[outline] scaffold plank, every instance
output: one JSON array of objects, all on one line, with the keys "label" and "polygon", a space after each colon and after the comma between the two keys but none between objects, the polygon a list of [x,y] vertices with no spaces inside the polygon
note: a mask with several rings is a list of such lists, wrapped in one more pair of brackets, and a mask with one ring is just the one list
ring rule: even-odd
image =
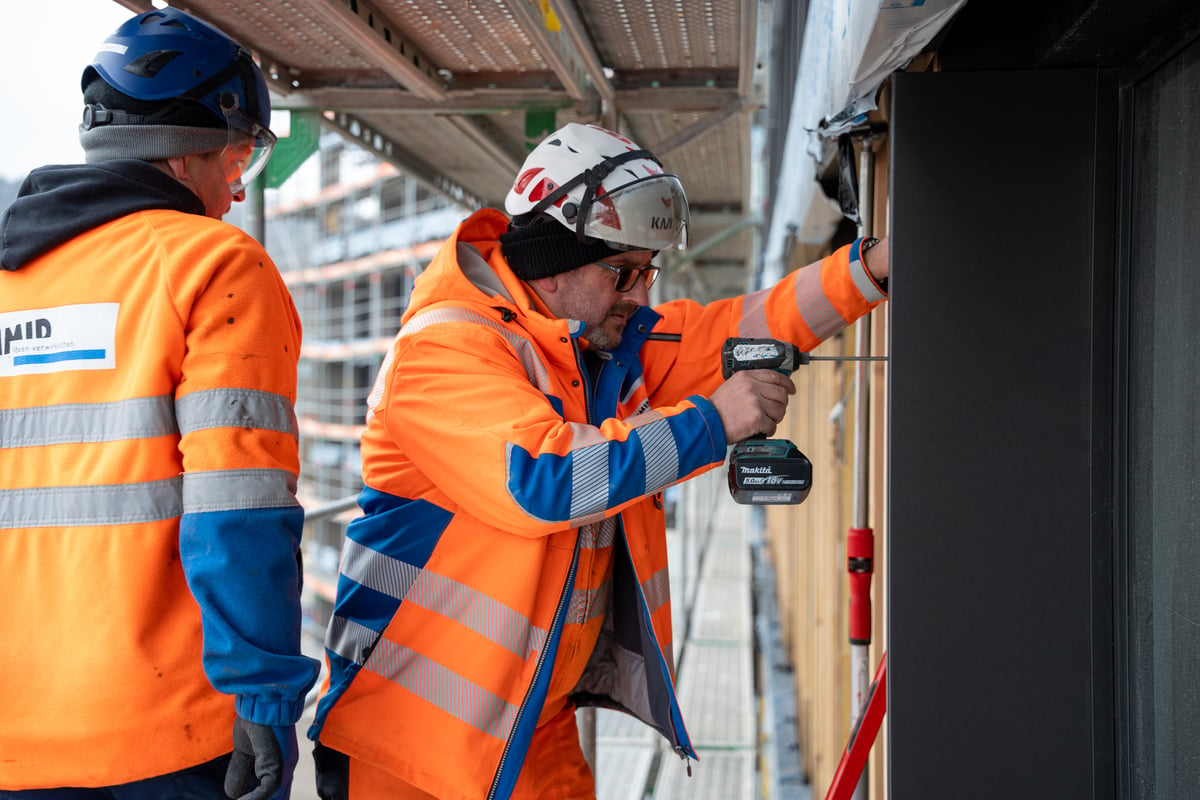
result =
[{"label": "scaffold plank", "polygon": [[746,581],[710,578],[700,584],[692,617],[691,638],[696,641],[718,641],[752,643],[752,611],[750,586]]},{"label": "scaffold plank", "polygon": [[689,735],[695,747],[754,747],[756,740],[756,722],[754,711],[753,649],[750,643],[735,643],[690,641],[680,673],[679,696]]},{"label": "scaffold plank", "polygon": [[653,796],[654,800],[755,800],[758,796],[755,786],[755,756],[753,750],[710,751],[701,749],[697,752],[701,760],[690,762],[692,774],[689,778],[686,765],[675,758],[668,756],[663,758],[656,778]]},{"label": "scaffold plank", "polygon": [[645,796],[656,753],[656,745],[618,745],[607,743],[597,750],[597,800],[641,800]]}]

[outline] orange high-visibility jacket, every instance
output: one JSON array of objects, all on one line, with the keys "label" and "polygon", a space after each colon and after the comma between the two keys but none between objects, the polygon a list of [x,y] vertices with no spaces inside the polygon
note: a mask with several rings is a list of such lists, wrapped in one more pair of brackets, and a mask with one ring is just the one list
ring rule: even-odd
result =
[{"label": "orange high-visibility jacket", "polygon": [[[509,797],[535,725],[559,708],[545,705],[561,692],[578,704],[621,708],[655,727],[681,756],[695,757],[674,693],[665,527],[660,491],[723,462],[728,447],[720,419],[706,397],[722,382],[720,349],[727,336],[782,338],[809,350],[885,298],[858,258],[858,243],[788,276],[769,290],[705,305],[683,300],[637,311],[614,352],[602,354],[593,384],[585,367],[580,322],[549,318],[536,310],[528,289],[508,268],[497,241],[508,220],[496,210],[482,210],[463,222],[419,279],[393,349],[380,371],[362,444],[365,516],[351,523],[343,550],[337,600],[326,643],[331,675],[309,736],[350,757],[377,765],[441,799]],[[579,584],[577,574],[603,550],[611,550],[611,575],[601,586]]]},{"label": "orange high-visibility jacket", "polygon": [[4,271],[0,271],[0,720],[0,789],[117,785],[201,764],[231,750],[234,713],[264,724],[294,724],[319,665],[300,655],[298,546],[303,514],[294,497],[298,466],[295,390],[300,331],[293,303],[274,265],[257,242],[232,226],[203,216],[203,205],[183,186],[146,163],[106,162],[100,165],[37,170],[3,222]]}]

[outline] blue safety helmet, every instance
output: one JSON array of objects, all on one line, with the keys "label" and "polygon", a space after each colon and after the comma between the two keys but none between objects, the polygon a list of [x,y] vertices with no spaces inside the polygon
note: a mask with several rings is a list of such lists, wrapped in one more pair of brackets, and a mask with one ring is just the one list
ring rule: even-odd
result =
[{"label": "blue safety helmet", "polygon": [[[179,9],[168,7],[145,12],[126,21],[103,42],[92,63],[85,68],[81,81],[85,94],[97,76],[118,92],[156,109],[152,113],[139,114],[95,104],[85,106],[83,124],[84,131],[108,124],[125,125],[178,125],[183,118],[186,125],[224,128],[251,140],[253,154],[234,191],[242,189],[264,166],[277,138],[270,130],[270,101],[264,76],[249,52],[220,30]],[[212,114],[197,115],[197,104]]]}]

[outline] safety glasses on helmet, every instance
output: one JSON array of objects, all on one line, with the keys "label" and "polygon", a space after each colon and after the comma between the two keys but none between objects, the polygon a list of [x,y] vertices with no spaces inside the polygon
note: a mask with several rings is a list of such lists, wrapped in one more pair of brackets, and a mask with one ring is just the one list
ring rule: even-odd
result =
[{"label": "safety glasses on helmet", "polygon": [[237,98],[233,93],[224,93],[220,99],[220,106],[227,123],[229,133],[228,142],[221,154],[222,166],[231,191],[235,195],[240,194],[265,167],[276,143],[276,136],[268,128],[257,122],[239,108]]},{"label": "safety glasses on helmet", "polygon": [[615,288],[618,293],[630,292],[636,285],[639,278],[644,278],[645,286],[647,290],[655,283],[660,271],[659,267],[650,265],[641,267],[617,267],[601,261],[592,262],[615,274]]},{"label": "safety glasses on helmet", "polygon": [[607,192],[599,188],[594,196],[585,195],[578,213],[583,217],[576,221],[576,229],[584,235],[602,240],[611,247],[624,251],[641,250],[684,249],[687,243],[688,205],[681,182],[673,174],[656,174],[639,179]]}]

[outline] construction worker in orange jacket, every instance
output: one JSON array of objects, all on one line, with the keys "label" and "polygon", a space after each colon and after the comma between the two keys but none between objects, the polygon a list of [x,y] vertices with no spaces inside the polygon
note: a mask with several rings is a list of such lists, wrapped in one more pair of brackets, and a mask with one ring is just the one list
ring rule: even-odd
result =
[{"label": "construction worker in orange jacket", "polygon": [[682,185],[650,152],[603,128],[572,123],[550,135],[530,153],[505,202],[510,217],[487,208],[465,220],[421,275],[371,396],[363,445],[363,515],[349,525],[326,647],[331,673],[312,727],[320,797],[331,800],[534,798],[593,799],[596,785],[580,746],[574,713],[582,705],[628,711],[660,732],[678,756],[696,758],[675,694],[665,521],[661,501],[663,489],[723,463],[729,443],[774,431],[795,388],[788,377],[767,369],[721,376],[721,345],[729,336],[773,336],[811,349],[886,298],[887,244],[878,245],[865,263],[862,240],[760,292],[702,305],[687,299],[648,306],[655,252],[684,244],[689,213]]},{"label": "construction worker in orange jacket", "polygon": [[110,35],[83,74],[84,114],[79,136],[88,163],[33,170],[0,223],[0,637],[0,798],[159,800],[236,797],[287,798],[298,751],[295,727],[320,664],[300,654],[299,549],[303,512],[295,497],[299,461],[294,407],[300,327],[292,301],[273,263],[258,243],[221,219],[264,163],[274,143],[266,85],[250,54],[214,27],[170,7],[135,16]]}]

